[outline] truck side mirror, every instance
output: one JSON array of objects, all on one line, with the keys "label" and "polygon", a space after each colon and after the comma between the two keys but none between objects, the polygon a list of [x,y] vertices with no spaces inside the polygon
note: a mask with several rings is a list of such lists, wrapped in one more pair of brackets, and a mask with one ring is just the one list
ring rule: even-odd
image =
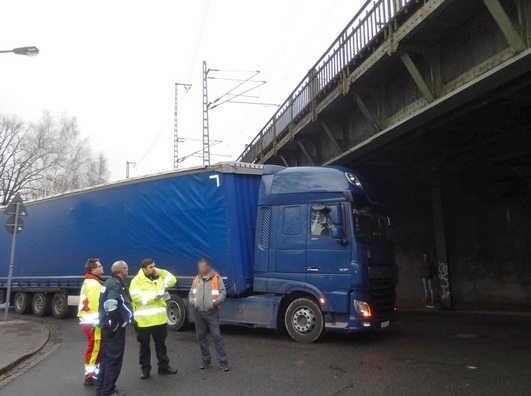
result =
[{"label": "truck side mirror", "polygon": [[332,223],[336,226],[341,226],[343,223],[343,218],[342,207],[339,205],[334,205],[327,208],[330,210],[330,219]]},{"label": "truck side mirror", "polygon": [[343,228],[339,226],[337,227],[332,228],[331,232],[331,236],[335,239],[342,239],[344,236]]},{"label": "truck side mirror", "polygon": [[346,245],[348,244],[348,240],[345,236],[343,227],[341,226],[337,226],[333,228],[332,227],[331,234],[332,238],[336,239],[336,241],[342,245]]}]

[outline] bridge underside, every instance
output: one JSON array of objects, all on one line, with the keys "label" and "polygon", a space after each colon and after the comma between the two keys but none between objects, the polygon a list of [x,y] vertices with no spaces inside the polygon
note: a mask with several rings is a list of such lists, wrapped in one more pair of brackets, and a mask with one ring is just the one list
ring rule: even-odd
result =
[{"label": "bridge underside", "polygon": [[395,237],[397,260],[400,266],[399,296],[403,299],[414,299],[422,294],[417,271],[421,252],[426,251],[439,262],[449,263],[454,305],[459,308],[505,308],[509,306],[526,309],[531,303],[531,72],[507,85],[413,131],[408,138],[390,142],[360,158],[343,158],[341,162],[374,180],[391,206],[395,221]]},{"label": "bridge underside", "polygon": [[[399,297],[403,300],[423,297],[417,268],[424,251],[448,268],[453,302],[455,307],[531,307],[531,64],[530,35],[531,5],[528,1],[429,1],[409,11],[411,20],[418,16],[416,25],[392,50],[388,42],[385,54],[379,54],[376,47],[361,60],[357,70],[343,77],[320,98],[312,112],[296,121],[284,135],[280,134],[254,158],[243,158],[252,161],[291,166],[329,164],[345,164],[375,183],[380,196],[389,202],[394,219],[396,255],[400,270]],[[498,17],[501,6],[506,19]]]}]

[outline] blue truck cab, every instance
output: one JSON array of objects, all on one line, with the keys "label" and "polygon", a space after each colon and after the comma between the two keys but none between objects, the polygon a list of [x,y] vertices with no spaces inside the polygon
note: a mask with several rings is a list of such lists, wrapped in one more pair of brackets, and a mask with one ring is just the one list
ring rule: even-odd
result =
[{"label": "blue truck cab", "polygon": [[359,178],[348,169],[339,167],[304,167],[286,168],[275,166],[266,166],[263,174],[258,201],[253,292],[288,296],[289,304],[279,311],[285,313],[285,326],[295,340],[310,342],[320,337],[323,331],[349,332],[386,327],[395,319],[395,289],[397,281],[397,274],[390,232],[390,220],[379,206],[370,201]]}]

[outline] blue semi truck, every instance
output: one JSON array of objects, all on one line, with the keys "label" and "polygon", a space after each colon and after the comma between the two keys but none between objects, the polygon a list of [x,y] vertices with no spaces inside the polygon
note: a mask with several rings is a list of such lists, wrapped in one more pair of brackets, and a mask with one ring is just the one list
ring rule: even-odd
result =
[{"label": "blue semi truck", "polygon": [[[390,222],[383,209],[370,200],[358,175],[343,167],[285,167],[237,163],[221,163],[117,182],[26,203],[28,215],[23,232],[17,236],[17,248],[11,300],[17,313],[52,314],[59,319],[65,316],[69,306],[77,305],[85,260],[90,257],[99,257],[108,274],[113,261],[125,259],[134,275],[143,258],[152,257],[161,268],[168,269],[178,277],[178,283],[170,292],[167,311],[170,329],[179,330],[192,321],[187,301],[187,295],[196,272],[196,261],[207,256],[224,279],[229,294],[220,311],[222,323],[275,329],[285,327],[292,338],[300,342],[315,342],[325,331],[350,332],[387,327],[394,319],[397,273],[390,233]],[[0,301],[5,301],[7,282],[10,236],[5,232],[0,234]]]}]

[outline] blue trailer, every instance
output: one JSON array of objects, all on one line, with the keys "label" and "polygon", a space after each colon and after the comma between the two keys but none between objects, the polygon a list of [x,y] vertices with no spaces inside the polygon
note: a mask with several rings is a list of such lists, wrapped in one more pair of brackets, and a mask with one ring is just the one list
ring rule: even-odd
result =
[{"label": "blue trailer", "polygon": [[[17,237],[17,257],[12,287],[14,307],[18,313],[51,314],[58,318],[65,316],[69,305],[76,305],[83,276],[83,265],[88,257],[99,257],[108,272],[113,261],[124,259],[133,271],[145,257],[152,257],[161,268],[167,269],[177,276],[178,282],[168,302],[168,322],[171,329],[178,330],[191,321],[186,297],[196,272],[197,259],[207,256],[226,283],[228,297],[220,311],[222,323],[275,329],[285,326],[292,338],[301,342],[314,342],[326,331],[351,332],[388,326],[394,319],[395,290],[397,278],[388,217],[367,195],[358,177],[347,169],[334,167],[304,167],[288,168],[237,163],[222,163],[107,184],[27,203],[27,214],[24,231]],[[6,232],[0,238],[0,299],[5,299],[10,237]]]}]

